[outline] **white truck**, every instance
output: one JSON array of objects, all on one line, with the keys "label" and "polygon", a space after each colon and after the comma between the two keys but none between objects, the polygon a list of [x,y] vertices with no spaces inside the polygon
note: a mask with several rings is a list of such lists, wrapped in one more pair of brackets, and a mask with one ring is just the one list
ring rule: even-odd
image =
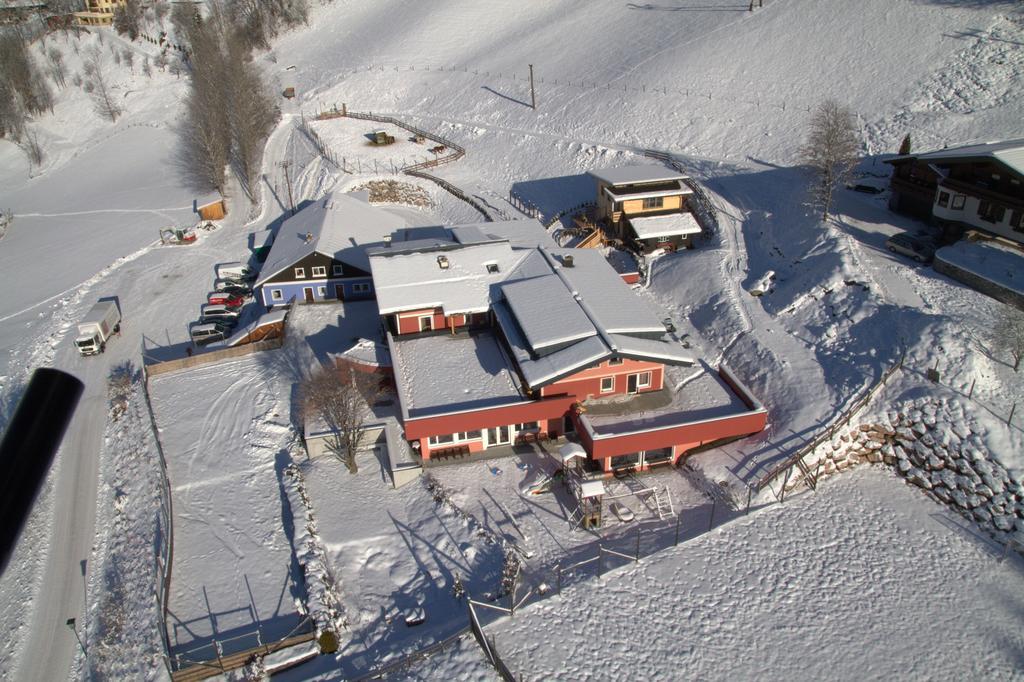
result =
[{"label": "white truck", "polygon": [[76,347],[81,355],[92,355],[104,352],[106,342],[112,334],[119,332],[121,315],[116,302],[112,301],[98,301],[90,310],[78,325],[78,337],[75,342]]},{"label": "white truck", "polygon": [[239,262],[220,263],[216,267],[216,277],[220,280],[230,280],[238,282],[245,282],[254,280],[257,274],[247,266]]}]

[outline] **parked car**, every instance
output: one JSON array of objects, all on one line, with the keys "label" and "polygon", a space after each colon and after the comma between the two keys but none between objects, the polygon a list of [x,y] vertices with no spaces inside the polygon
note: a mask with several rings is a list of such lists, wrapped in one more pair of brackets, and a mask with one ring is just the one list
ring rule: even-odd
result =
[{"label": "parked car", "polygon": [[211,292],[208,296],[207,304],[223,305],[229,308],[236,309],[244,306],[244,299],[241,295],[224,292]]},{"label": "parked car", "polygon": [[631,509],[621,502],[615,501],[610,504],[610,511],[621,521],[625,523],[631,522],[635,519],[635,515]]},{"label": "parked car", "polygon": [[905,232],[893,235],[887,239],[886,246],[889,251],[906,255],[921,263],[927,263],[933,260],[936,248],[933,241]]},{"label": "parked car", "polygon": [[231,331],[231,327],[220,322],[200,324],[191,327],[190,334],[193,342],[197,345],[204,345],[229,338]]},{"label": "parked car", "polygon": [[217,279],[214,284],[215,291],[219,292],[228,293],[241,296],[249,295],[251,292],[251,288],[244,284],[231,280],[221,279]]},{"label": "parked car", "polygon": [[223,305],[206,304],[201,306],[201,323],[222,322],[231,326],[235,325],[240,313],[236,310]]}]

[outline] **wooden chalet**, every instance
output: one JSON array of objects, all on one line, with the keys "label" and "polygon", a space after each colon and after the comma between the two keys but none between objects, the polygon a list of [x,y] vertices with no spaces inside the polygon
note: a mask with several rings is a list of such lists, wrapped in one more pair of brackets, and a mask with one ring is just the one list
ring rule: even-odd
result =
[{"label": "wooden chalet", "polygon": [[965,230],[975,229],[1018,242],[1024,242],[1024,138],[1008,141],[963,146],[914,155],[904,155],[885,161],[892,166],[890,208],[895,211],[911,215],[941,227],[948,241],[958,240]]}]

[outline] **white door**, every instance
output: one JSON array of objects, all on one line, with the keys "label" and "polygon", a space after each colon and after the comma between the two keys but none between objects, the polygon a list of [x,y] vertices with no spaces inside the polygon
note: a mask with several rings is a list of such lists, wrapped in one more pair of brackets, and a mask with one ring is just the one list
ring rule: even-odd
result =
[{"label": "white door", "polygon": [[488,428],[485,432],[485,447],[510,444],[511,440],[511,432],[509,426],[498,426],[500,427]]}]

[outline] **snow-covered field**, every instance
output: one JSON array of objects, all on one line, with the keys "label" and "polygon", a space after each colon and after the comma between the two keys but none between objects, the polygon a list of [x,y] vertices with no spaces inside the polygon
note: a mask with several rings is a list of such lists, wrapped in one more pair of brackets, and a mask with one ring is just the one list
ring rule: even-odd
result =
[{"label": "snow-covered field", "polygon": [[[592,168],[639,162],[646,147],[672,152],[715,195],[721,228],[692,251],[657,259],[647,292],[707,360],[725,359],[768,406],[772,422],[766,433],[692,459],[706,478],[740,488],[806,441],[905,352],[905,368],[862,417],[870,421],[891,405],[929,395],[959,398],[967,415],[986,425],[983,447],[1019,478],[1024,470],[1020,410],[1011,427],[998,425],[1024,396],[1024,384],[985,337],[1002,304],[884,251],[888,234],[918,225],[887,211],[884,198],[841,192],[828,227],[804,206],[807,177],[797,164],[810,108],[829,95],[855,108],[866,154],[892,152],[908,131],[917,149],[1024,136],[1019,74],[1024,63],[1024,13],[1015,2],[769,0],[754,13],[735,0],[628,3],[586,0],[534,3],[336,0],[313,8],[309,26],[281,36],[259,61],[273,81],[287,77],[298,93],[267,145],[262,201],[253,208],[232,199],[228,221],[193,247],[154,247],[158,227],[191,223],[194,194],[178,172],[176,129],[186,80],[156,69],[147,78],[139,61],[154,48],[137,42],[135,69],[113,63],[110,45],[128,46],[106,30],[100,52],[126,113],[113,125],[95,115],[84,92],[72,84],[58,91],[55,113],[33,122],[48,158],[31,170],[19,148],[0,139],[0,206],[16,214],[0,241],[0,275],[8,290],[0,310],[0,425],[33,367],[53,364],[87,380],[87,395],[13,566],[0,582],[1,679],[62,679],[78,646],[63,619],[84,610],[79,562],[88,558],[89,583],[103,560],[89,549],[118,546],[106,521],[94,528],[99,466],[109,368],[150,348],[178,347],[212,280],[214,263],[247,258],[245,233],[275,222],[285,210],[280,160],[294,162],[296,202],[372,180],[368,166],[421,148],[401,137],[392,148],[371,149],[364,138],[377,124],[332,121],[315,124],[337,153],[360,164],[353,176],[318,158],[295,127],[298,115],[345,102],[351,110],[383,112],[443,134],[467,149],[467,157],[436,171],[502,216],[516,217],[509,190],[549,214],[591,199],[592,185],[581,174]],[[807,676],[859,671],[870,677],[1006,677],[1020,669],[1015,563],[999,564],[948,524],[942,507],[875,470],[839,476],[814,495],[804,495],[639,565],[625,580],[573,586],[606,618],[588,621],[550,599],[497,626],[514,669],[532,677],[594,671],[593,636],[607,637],[623,667],[657,676]],[[158,425],[171,463],[177,515],[172,607],[183,647],[252,622],[291,614],[291,561],[277,472],[293,423],[292,377],[254,358],[155,379]],[[391,554],[377,562],[346,549],[358,536],[334,511],[319,526],[343,573],[366,593],[346,596],[368,638],[361,661],[342,661],[352,671],[457,627],[454,609],[404,635],[369,615],[415,593],[446,597],[448,559],[436,559],[430,580],[413,563],[450,528],[456,547],[470,541],[418,487],[385,496],[396,518],[426,538],[396,552],[401,533],[374,526]],[[513,462],[500,478],[475,466],[437,471],[458,502],[499,534],[515,534],[483,487],[519,518],[545,562],[566,550],[551,509],[520,513]],[[119,296],[125,329],[103,357],[81,359],[70,348],[68,333],[96,297]],[[430,182],[403,178],[428,191],[431,210],[397,209],[412,223],[477,221],[480,214]],[[482,676],[465,638],[457,651],[432,659],[413,676]],[[378,479],[361,475],[341,483],[372,500]],[[82,68],[72,40],[54,37],[72,71]],[[777,273],[772,292],[756,299],[747,292],[770,271]],[[528,108],[527,64],[535,66],[538,109]],[[889,168],[869,157],[857,171],[870,181]],[[338,350],[327,334],[316,337],[317,352]],[[81,39],[81,53],[100,41],[95,33]],[[650,633],[623,635],[638,620]],[[940,371],[941,385],[926,380],[930,368]]]},{"label": "snow-covered field", "polygon": [[506,664],[525,679],[579,678],[608,679],[1009,679],[1021,676],[1024,563],[1016,554],[1001,562],[1002,550],[955,516],[949,515],[883,468],[864,468],[830,481],[816,494],[805,494],[742,518],[694,541],[569,588],[488,627]]}]

